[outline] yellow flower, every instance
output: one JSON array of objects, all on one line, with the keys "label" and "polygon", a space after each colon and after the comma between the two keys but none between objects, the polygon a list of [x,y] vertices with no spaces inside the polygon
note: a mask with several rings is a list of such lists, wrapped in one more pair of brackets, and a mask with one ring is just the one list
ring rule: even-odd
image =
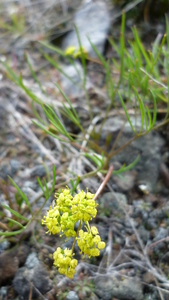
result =
[{"label": "yellow flower", "polygon": [[[93,256],[100,256],[100,250],[105,249],[105,243],[101,239],[98,230],[95,226],[89,226],[88,221],[95,217],[97,213],[97,205],[94,199],[95,195],[87,191],[86,194],[83,190],[81,191],[73,197],[68,187],[62,190],[60,194],[55,193],[56,203],[53,207],[52,205],[49,210],[42,220],[42,224],[45,224],[48,230],[47,233],[57,234],[60,233],[60,236],[73,237],[75,238],[73,244],[72,249],[67,249],[62,250],[59,246],[53,254],[54,266],[57,267],[59,272],[67,277],[72,278],[76,272],[75,268],[76,268],[78,261],[73,257],[75,253],[73,253],[76,240],[79,247],[81,251],[84,255]],[[79,222],[79,227],[76,233],[75,226],[76,222]],[[84,222],[85,224],[86,231],[82,231],[81,227]]]},{"label": "yellow flower", "polygon": [[53,206],[53,209],[51,206],[50,209],[47,213],[47,216],[44,216],[43,220],[42,218],[42,224],[45,224],[48,229],[47,233],[58,234],[60,231],[61,230],[59,218],[60,218],[60,214],[58,206]]},{"label": "yellow flower", "polygon": [[65,51],[65,55],[68,56],[73,56],[75,52],[76,48],[77,47],[71,46],[67,47],[67,49]]},{"label": "yellow flower", "polygon": [[[88,192],[88,190],[86,194],[84,191],[80,191],[73,199],[72,202],[72,206],[71,210],[73,215],[74,220],[78,221],[79,220],[86,222],[87,222],[96,216],[97,212],[96,207],[97,205],[95,201],[94,202],[94,197],[95,195]],[[88,194],[88,198],[87,196]]]},{"label": "yellow flower", "polygon": [[91,226],[91,232],[93,235],[97,235],[98,234],[98,230],[95,226]]},{"label": "yellow flower", "polygon": [[73,258],[72,250],[68,249],[67,248],[63,250],[59,247],[58,247],[56,251],[53,253],[54,265],[54,266],[58,267],[58,269],[60,273],[65,275],[70,278],[74,278],[73,277],[76,272],[75,267],[76,267],[78,262],[77,260]]},{"label": "yellow flower", "polygon": [[91,232],[85,232],[81,229],[79,232],[79,238],[77,239],[77,243],[82,253],[84,253],[84,255],[93,256],[99,256],[100,254],[99,248],[100,250],[105,248],[105,243],[101,241],[101,239],[99,235],[97,234],[98,232],[97,228],[94,226],[91,227]]},{"label": "yellow flower", "polygon": [[105,242],[102,241],[98,243],[98,248],[101,250],[105,248]]},{"label": "yellow flower", "polygon": [[88,57],[88,53],[86,49],[82,47],[81,47],[74,53],[73,57],[75,58],[82,57],[82,54],[86,59]]}]

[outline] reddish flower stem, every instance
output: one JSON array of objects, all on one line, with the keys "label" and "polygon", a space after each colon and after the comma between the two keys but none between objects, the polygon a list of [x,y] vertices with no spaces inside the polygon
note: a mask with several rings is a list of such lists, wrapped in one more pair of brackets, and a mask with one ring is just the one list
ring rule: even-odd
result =
[{"label": "reddish flower stem", "polygon": [[113,166],[110,166],[107,174],[102,183],[98,189],[95,195],[94,199],[95,201],[103,190],[105,186],[109,180],[112,174],[113,170]]}]

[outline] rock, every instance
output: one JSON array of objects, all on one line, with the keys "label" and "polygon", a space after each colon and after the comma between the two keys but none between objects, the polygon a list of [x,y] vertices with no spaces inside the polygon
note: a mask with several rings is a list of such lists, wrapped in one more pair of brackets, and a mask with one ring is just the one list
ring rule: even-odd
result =
[{"label": "rock", "polygon": [[119,177],[120,176],[115,176],[113,177],[113,181],[115,184],[115,188],[113,189],[119,192],[126,192],[130,190],[134,187],[135,183],[136,175],[137,174],[133,171],[134,172],[128,171],[124,173],[123,176]]},{"label": "rock", "polygon": [[[19,266],[24,264],[28,254],[30,251],[30,247],[26,244],[23,243],[23,244],[16,249],[14,247],[14,252],[17,257],[19,261]],[[31,228],[31,225],[30,226]]]},{"label": "rock", "polygon": [[108,275],[100,275],[96,276],[94,280],[95,290],[96,296],[97,294],[99,298],[106,300],[112,300],[113,297],[120,299],[131,300],[143,300],[143,294],[141,282],[136,278],[127,278],[127,279],[122,277],[118,279],[118,278],[113,275],[106,274]]},{"label": "rock", "polygon": [[7,250],[10,246],[10,242],[6,240],[5,240],[1,242],[0,245],[0,254],[5,250]]},{"label": "rock", "polygon": [[46,175],[46,171],[43,165],[39,165],[35,167],[31,170],[30,174],[31,178],[32,176],[35,177],[37,176],[41,178],[42,177]]},{"label": "rock", "polygon": [[150,230],[158,228],[159,224],[158,226],[158,221],[154,218],[149,217],[148,219],[144,221],[144,225],[146,229]]},{"label": "rock", "polygon": [[139,232],[140,237],[144,244],[145,243],[146,245],[147,241],[149,241],[150,237],[150,232],[145,229],[144,226],[140,226],[138,229],[138,234]]},{"label": "rock", "polygon": [[88,300],[99,300],[95,293],[91,293],[90,298],[89,296]]},{"label": "rock", "polygon": [[[165,248],[165,241],[163,239],[167,238],[169,234],[168,229],[162,227],[158,227],[154,232],[154,238],[152,242],[154,243],[158,241],[159,241],[161,242],[157,243],[158,244],[154,245],[153,249],[155,253],[156,252],[158,251],[159,253],[160,249],[162,253]],[[161,241],[159,240],[163,240]]]},{"label": "rock", "polygon": [[13,278],[18,269],[19,265],[21,265],[24,263],[29,251],[29,247],[27,245],[23,244],[23,245],[16,248],[15,246],[14,248],[4,252],[0,255],[0,285],[5,284],[6,284],[8,280]]},{"label": "rock", "polygon": [[14,175],[18,172],[21,167],[21,165],[19,161],[14,159],[11,159],[10,161],[11,171],[12,175]]},{"label": "rock", "polygon": [[[135,140],[129,145],[122,150],[115,154],[112,153],[112,157],[110,161],[113,164],[117,162],[128,165],[132,163],[137,156],[140,155],[140,159],[133,169],[137,171],[137,176],[136,180],[138,185],[142,184],[146,184],[148,192],[155,191],[160,171],[160,165],[161,161],[160,152],[165,142],[163,138],[156,132],[150,132],[150,133]],[[105,145],[106,141],[106,137],[111,135],[112,137],[109,145],[108,150],[112,149],[115,141],[116,141],[116,148],[117,150],[126,144],[132,139],[134,135],[132,131],[128,122],[127,123],[124,117],[119,116],[115,116],[112,118],[107,120],[105,123],[101,134],[100,145]],[[140,128],[140,119],[138,116],[137,121],[137,125],[136,127],[139,132]],[[120,136],[117,141],[116,140],[118,134],[123,126],[125,126]],[[96,133],[100,131],[100,126],[96,126]],[[133,125],[134,123],[134,118],[131,118]]]},{"label": "rock", "polygon": [[38,299],[37,298],[39,293],[44,294],[48,292],[51,288],[52,285],[47,270],[43,267],[41,263],[39,261],[39,263],[35,265],[35,267],[28,269],[27,267],[23,267],[19,269],[17,273],[15,275],[13,282],[13,287],[16,292],[26,300],[29,299],[29,295],[32,288],[32,298]]},{"label": "rock", "polygon": [[[75,65],[62,65],[62,70],[70,77],[68,78],[63,74],[60,75],[61,82],[62,88],[65,94],[70,97],[75,98],[79,98],[85,95],[85,91],[83,87],[83,80],[84,74],[83,69],[80,63],[76,61],[74,64]],[[86,87],[88,89],[89,89],[91,85],[90,85],[88,81],[87,80]]]},{"label": "rock", "polygon": [[155,218],[157,221],[161,221],[167,217],[169,216],[169,208],[168,201],[164,206],[153,210],[152,211],[150,214],[151,218]]},{"label": "rock", "polygon": [[2,284],[7,284],[7,282],[8,280],[13,278],[18,269],[19,265],[19,261],[17,257],[13,257],[10,252],[6,252],[0,255],[0,286],[2,286]]},{"label": "rock", "polygon": [[30,269],[35,268],[33,267],[39,264],[39,259],[38,261],[37,254],[36,253],[33,253],[29,254],[26,260],[25,265],[28,269]]},{"label": "rock", "polygon": [[0,176],[3,180],[7,180],[9,175],[11,178],[13,174],[12,173],[11,169],[9,165],[5,163],[5,164],[1,166],[0,175]]},{"label": "rock", "polygon": [[127,197],[124,195],[125,194],[108,192],[109,193],[106,193],[102,196],[100,197],[99,201],[98,214],[105,216],[111,216],[118,217],[124,215],[124,211],[122,208],[123,206],[124,210],[127,203]]},{"label": "rock", "polygon": [[[105,43],[110,26],[110,18],[105,2],[100,1],[96,2],[90,1],[86,1],[78,10],[75,15],[73,21],[76,26],[78,30],[82,46],[88,53],[90,57],[97,57],[97,56],[90,43],[88,39],[88,36],[93,44],[101,54],[103,54]],[[79,44],[77,36],[75,29],[69,33],[68,33],[63,42],[63,48],[64,50],[70,46],[74,46],[77,49],[79,49]]]},{"label": "rock", "polygon": [[7,299],[7,295],[8,291],[7,287],[3,286],[5,287],[1,287],[0,290],[0,299]]},{"label": "rock", "polygon": [[79,300],[79,298],[76,292],[74,291],[69,291],[66,297],[66,300]]}]

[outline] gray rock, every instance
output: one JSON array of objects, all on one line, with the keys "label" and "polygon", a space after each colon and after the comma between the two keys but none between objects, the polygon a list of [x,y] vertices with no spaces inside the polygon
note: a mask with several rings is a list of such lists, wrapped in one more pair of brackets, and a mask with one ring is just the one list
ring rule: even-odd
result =
[{"label": "gray rock", "polygon": [[66,297],[66,300],[79,300],[79,298],[76,292],[74,291],[69,291]]},{"label": "gray rock", "polygon": [[94,280],[95,288],[95,292],[101,299],[108,300],[112,300],[113,297],[120,299],[131,300],[143,300],[143,294],[141,282],[136,278],[127,278],[119,277],[119,279],[113,275],[98,275]]},{"label": "gray rock", "polygon": [[148,240],[149,242],[150,236],[150,232],[145,229],[144,226],[140,226],[138,229],[139,234],[141,238],[142,241],[144,241],[142,242],[146,244],[147,242]]},{"label": "gray rock", "polygon": [[151,218],[154,218],[158,220],[162,220],[167,217],[169,216],[169,206],[167,202],[166,205],[161,208],[155,209],[150,213]]},{"label": "gray rock", "polygon": [[10,242],[6,240],[3,241],[2,239],[2,242],[0,244],[0,253],[4,251],[5,250],[7,250],[10,246]]},{"label": "gray rock", "polygon": [[[83,86],[83,80],[84,74],[83,69],[80,63],[76,61],[74,65],[62,65],[62,70],[63,68],[64,73],[66,73],[69,78],[62,74],[61,75],[61,82],[62,88],[66,95],[70,96],[74,98],[78,98],[84,95],[85,93]],[[87,90],[90,86],[89,82],[87,82],[86,86]]]},{"label": "gray rock", "polygon": [[6,299],[8,290],[8,288],[4,286],[0,288],[0,299]]},{"label": "gray rock", "polygon": [[18,172],[21,167],[21,165],[19,161],[12,159],[10,161],[11,171],[13,175],[17,172]]},{"label": "gray rock", "polygon": [[156,229],[155,233],[155,237],[153,241],[154,242],[162,239],[167,237],[169,234],[169,233],[168,229],[160,227]]},{"label": "gray rock", "polygon": [[37,257],[37,254],[33,252],[34,253],[30,253],[27,258],[25,264],[25,265],[28,269],[32,269],[33,268],[40,263],[40,262]]},{"label": "gray rock", "polygon": [[116,190],[120,192],[126,192],[130,190],[134,187],[135,184],[136,174],[135,172],[128,171],[124,173],[123,176],[119,177],[120,176],[115,176],[114,175],[113,180],[115,184],[114,190]]},{"label": "gray rock", "polygon": [[[134,161],[139,154],[140,156],[140,160],[134,168],[137,172],[137,178],[136,180],[138,185],[142,184],[146,184],[147,188],[147,191],[154,191],[156,187],[159,175],[160,169],[160,161],[161,163],[160,153],[161,149],[165,142],[163,138],[156,132],[150,132],[150,133],[134,141],[129,145],[122,150],[115,154],[112,153],[112,158],[110,163],[115,164],[113,163],[117,162],[128,165]],[[105,143],[107,135],[112,134],[112,138],[108,150],[112,149],[113,146],[118,134],[124,125],[123,131],[117,141],[115,149],[119,149],[126,144],[135,136],[131,129],[129,123],[125,123],[126,121],[124,117],[116,116],[106,121],[101,134],[101,145]],[[140,127],[140,119],[138,116],[137,121],[137,129],[139,133]],[[100,130],[100,126],[96,127],[96,132]],[[134,124],[134,118],[133,121]]]},{"label": "gray rock", "polygon": [[125,208],[126,203],[127,205],[127,197],[124,195],[125,194],[108,192],[109,193],[105,193],[99,200],[99,205],[98,210],[99,214],[109,216],[113,215],[114,216],[120,217],[120,216],[124,215],[124,211],[122,208],[126,209]]},{"label": "gray rock", "polygon": [[99,299],[96,295],[95,293],[92,293],[88,299],[89,300],[99,300]]},{"label": "gray rock", "polygon": [[46,293],[50,290],[52,285],[48,274],[46,269],[39,263],[34,268],[30,269],[29,269],[25,267],[20,268],[16,274],[15,275],[13,282],[13,287],[16,292],[26,300],[29,299],[29,295],[31,287],[32,285],[32,298],[38,298],[38,291],[42,294]]},{"label": "gray rock", "polygon": [[31,170],[30,175],[31,176],[35,176],[42,177],[46,175],[46,171],[43,165],[39,165],[37,166]]},{"label": "gray rock", "polygon": [[146,229],[150,230],[158,228],[159,224],[158,226],[158,221],[154,218],[150,218],[150,217],[146,220],[145,221],[145,225]]},{"label": "gray rock", "polygon": [[[105,2],[100,1],[96,2],[90,1],[86,1],[80,8],[76,13],[73,20],[78,30],[80,36],[81,44],[92,58],[97,56],[90,43],[87,37],[89,37],[91,41],[98,51],[103,54],[104,46],[110,26],[110,18]],[[79,44],[77,36],[75,29],[67,34],[67,35],[63,42],[63,48],[65,49],[70,46],[75,46],[79,50]]]},{"label": "gray rock", "polygon": [[1,178],[5,180],[7,180],[9,175],[11,178],[13,175],[12,171],[9,165],[5,163],[2,167],[1,165],[0,176]]}]

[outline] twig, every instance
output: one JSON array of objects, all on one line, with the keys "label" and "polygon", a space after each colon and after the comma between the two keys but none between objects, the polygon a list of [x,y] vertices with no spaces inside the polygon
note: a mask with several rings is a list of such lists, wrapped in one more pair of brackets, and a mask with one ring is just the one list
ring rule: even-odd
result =
[{"label": "twig", "polygon": [[101,193],[108,182],[112,174],[113,170],[113,166],[110,166],[107,174],[102,183],[97,191],[95,195],[94,200],[96,200]]},{"label": "twig", "polygon": [[155,79],[148,73],[146,72],[148,71],[146,71],[142,68],[139,69],[144,73],[153,81],[159,85],[160,85],[165,88],[165,89],[168,94],[168,87]]}]

